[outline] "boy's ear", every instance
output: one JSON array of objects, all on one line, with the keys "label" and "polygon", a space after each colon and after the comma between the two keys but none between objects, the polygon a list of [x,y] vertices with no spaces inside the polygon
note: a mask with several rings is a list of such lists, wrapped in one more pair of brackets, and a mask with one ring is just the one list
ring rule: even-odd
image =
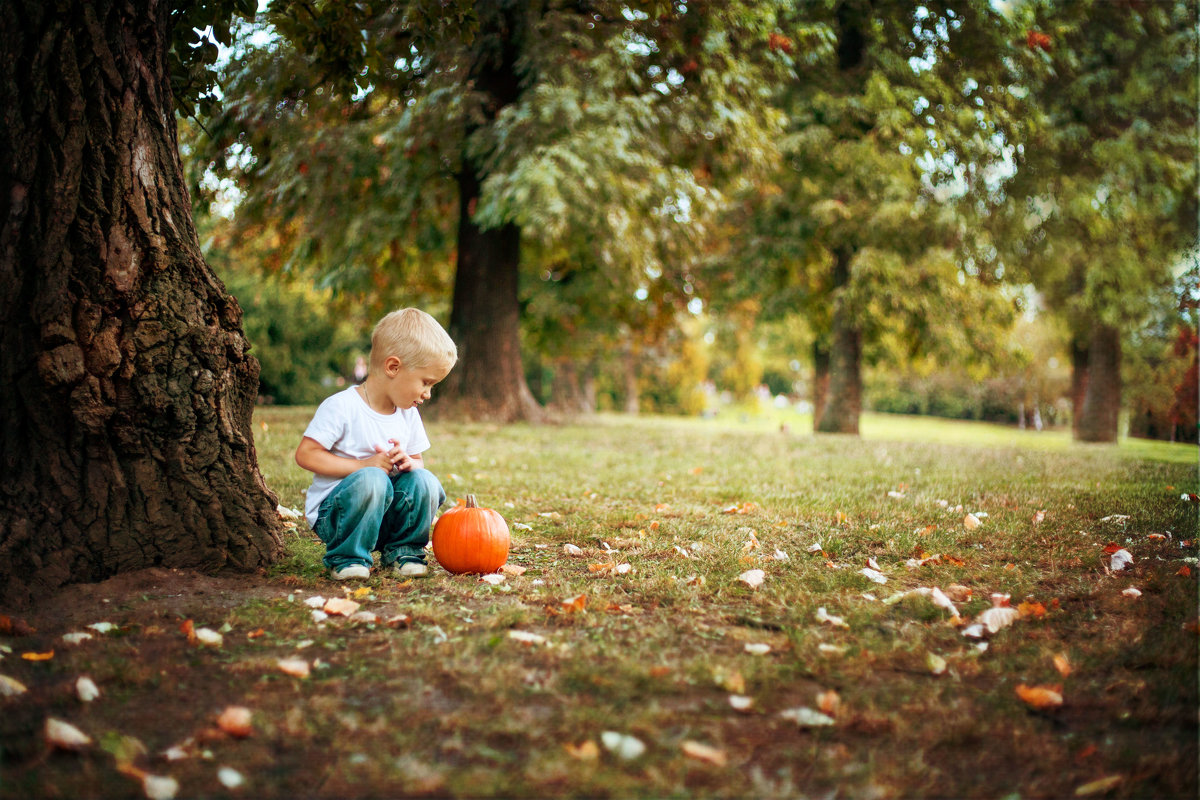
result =
[{"label": "boy's ear", "polygon": [[389,377],[395,377],[403,366],[403,363],[399,357],[395,356],[388,356],[383,363],[384,374]]}]

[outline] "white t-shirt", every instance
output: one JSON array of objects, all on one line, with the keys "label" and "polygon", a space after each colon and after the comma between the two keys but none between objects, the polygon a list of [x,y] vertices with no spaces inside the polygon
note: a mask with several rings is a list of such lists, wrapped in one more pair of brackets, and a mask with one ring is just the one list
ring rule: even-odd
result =
[{"label": "white t-shirt", "polygon": [[[418,411],[415,407],[400,409],[386,416],[371,409],[354,386],[329,397],[320,404],[304,434],[338,456],[359,459],[369,458],[377,452],[375,446],[391,449],[390,439],[395,439],[407,455],[417,455],[428,449],[430,444]],[[342,479],[314,473],[313,482],[308,491],[305,506],[305,515],[311,526],[316,526],[320,504]]]}]

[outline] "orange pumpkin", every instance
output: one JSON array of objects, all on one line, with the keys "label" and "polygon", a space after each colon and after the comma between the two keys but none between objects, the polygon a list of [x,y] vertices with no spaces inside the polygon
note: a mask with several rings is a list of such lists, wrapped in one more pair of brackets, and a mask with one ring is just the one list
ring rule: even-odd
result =
[{"label": "orange pumpkin", "polygon": [[479,507],[475,495],[468,495],[465,500],[441,515],[432,531],[432,544],[435,558],[442,567],[454,574],[472,573],[483,574],[495,572],[506,563],[510,542],[509,528],[501,515],[494,510]]}]

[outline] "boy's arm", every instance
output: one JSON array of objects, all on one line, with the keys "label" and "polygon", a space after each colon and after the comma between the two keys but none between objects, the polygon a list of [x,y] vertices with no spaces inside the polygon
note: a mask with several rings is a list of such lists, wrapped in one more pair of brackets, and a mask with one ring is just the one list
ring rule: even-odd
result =
[{"label": "boy's arm", "polygon": [[359,460],[335,455],[315,440],[304,436],[295,454],[295,462],[305,470],[318,474],[338,478],[343,478],[364,467],[375,466],[390,472],[393,465],[387,454],[378,452],[366,459]]}]

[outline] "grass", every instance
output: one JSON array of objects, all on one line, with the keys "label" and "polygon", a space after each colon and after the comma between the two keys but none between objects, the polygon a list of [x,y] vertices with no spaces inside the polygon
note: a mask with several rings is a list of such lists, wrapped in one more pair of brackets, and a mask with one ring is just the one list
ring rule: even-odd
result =
[{"label": "grass", "polygon": [[[867,415],[860,437],[810,437],[804,418],[693,420],[602,416],[585,424],[542,427],[431,423],[428,462],[454,498],[472,492],[514,527],[510,562],[527,570],[496,585],[434,569],[415,582],[374,576],[356,596],[380,623],[314,622],[304,599],[353,591],[324,578],[321,546],[303,526],[289,533],[285,558],[229,605],[200,599],[176,615],[227,632],[220,650],[194,648],[164,622],[160,631],[137,610],[166,602],[153,594],[125,600],[124,635],[45,663],[0,661],[0,671],[41,688],[29,704],[70,715],[70,704],[46,699],[45,687],[85,669],[128,704],[170,709],[170,722],[118,711],[89,711],[89,721],[146,744],[137,768],[177,777],[184,797],[228,794],[212,777],[216,764],[236,768],[256,797],[398,795],[644,797],[1064,797],[1083,792],[1114,797],[1194,797],[1197,792],[1197,506],[1179,497],[1197,490],[1196,447],[1126,441],[1117,446],[1081,446],[1059,433],[1023,432],[977,424]],[[255,416],[255,433],[262,471],[283,505],[300,509],[308,478],[290,459],[312,409],[263,408]],[[127,790],[131,780],[103,753],[21,760],[0,795],[67,794],[99,777]],[[227,701],[252,708],[256,732],[244,741],[200,734],[196,757],[166,765],[152,755],[205,727]],[[1026,615],[979,646],[961,627],[991,605],[991,593],[1007,593]],[[1061,687],[1063,705],[1036,710],[1017,697],[1017,685]],[[908,590],[956,587],[960,619]],[[780,712],[825,705],[834,724],[804,727]],[[301,657],[314,667],[307,680],[284,676],[274,664],[281,657]],[[646,751],[627,760],[605,746],[617,734],[638,739]],[[1113,574],[1105,545],[1125,547],[1136,557],[1131,568]],[[881,586],[860,573],[870,558],[888,579]],[[765,574],[757,590],[738,577],[753,568]],[[983,522],[971,531],[962,522],[969,511]],[[523,644],[513,632],[541,637],[542,644]],[[397,614],[410,619],[395,628],[381,622]],[[819,621],[820,608],[843,624]]]}]

